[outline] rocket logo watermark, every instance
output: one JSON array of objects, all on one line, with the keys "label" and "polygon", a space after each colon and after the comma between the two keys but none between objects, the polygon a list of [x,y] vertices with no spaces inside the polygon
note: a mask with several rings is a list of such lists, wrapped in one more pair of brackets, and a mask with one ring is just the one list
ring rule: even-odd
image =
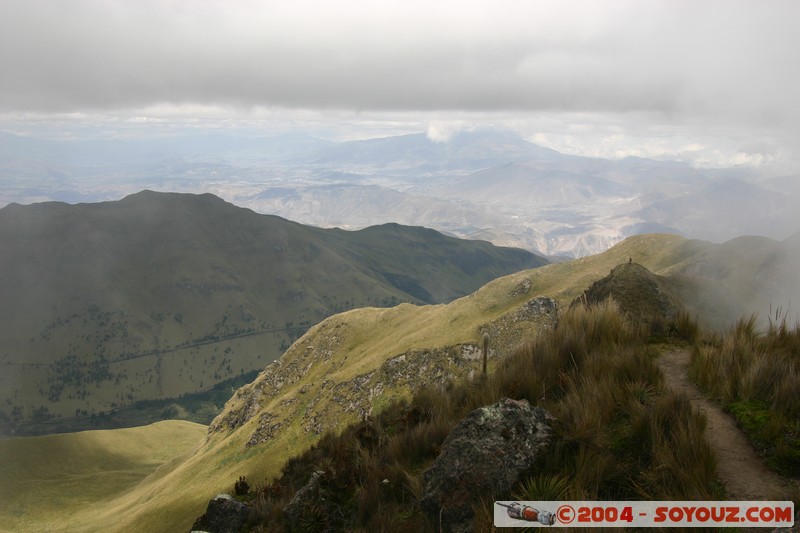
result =
[{"label": "rocket logo watermark", "polygon": [[774,527],[793,527],[796,518],[794,504],[790,501],[545,501],[504,502],[495,501],[494,522],[495,527],[529,527],[533,526],[572,527],[717,527],[722,526],[732,528]]},{"label": "rocket logo watermark", "polygon": [[517,502],[506,504],[502,502],[496,502],[496,504],[507,509],[507,515],[512,519],[517,520],[521,520],[529,522],[537,522],[543,525],[553,525],[556,519],[555,515],[550,512],[537,509],[527,505],[523,505]]}]

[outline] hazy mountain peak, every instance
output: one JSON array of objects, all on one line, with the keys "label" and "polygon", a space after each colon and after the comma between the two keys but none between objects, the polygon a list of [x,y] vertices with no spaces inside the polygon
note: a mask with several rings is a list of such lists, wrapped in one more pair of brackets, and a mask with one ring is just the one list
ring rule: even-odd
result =
[{"label": "hazy mountain peak", "polygon": [[190,203],[194,202],[207,204],[211,203],[219,205],[234,205],[211,193],[201,193],[197,194],[193,193],[165,192],[143,189],[145,190],[125,196],[119,202],[123,204],[132,204],[130,205],[143,204],[148,202],[175,203]]}]

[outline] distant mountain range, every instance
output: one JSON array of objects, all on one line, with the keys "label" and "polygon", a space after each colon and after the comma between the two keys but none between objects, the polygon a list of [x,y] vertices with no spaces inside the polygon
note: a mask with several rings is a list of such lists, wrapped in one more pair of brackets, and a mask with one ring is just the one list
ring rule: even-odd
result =
[{"label": "distant mountain range", "polygon": [[469,293],[494,278],[548,262],[524,250],[496,247],[486,242],[455,239],[429,229],[388,224],[352,232],[311,227],[234,206],[211,194],[197,195],[144,191],[115,202],[88,204],[43,203],[25,206],[12,204],[0,209],[0,369],[0,417],[4,423],[96,414],[143,400],[174,397],[208,388],[222,381],[265,367],[309,327],[334,313],[357,307],[395,305],[401,302],[441,303]]},{"label": "distant mountain range", "polygon": [[72,202],[116,199],[144,188],[194,193],[211,192],[244,207],[317,226],[356,229],[390,222],[429,227],[458,237],[490,239],[495,245],[518,246],[548,255],[580,257],[601,252],[630,235],[657,231],[720,242],[742,235],[761,235],[781,240],[800,229],[800,176],[768,177],[760,175],[756,168],[696,169],[680,163],[630,157],[616,161],[567,155],[533,144],[508,131],[487,130],[458,133],[446,142],[435,142],[422,133],[337,143],[298,133],[248,139],[225,135],[201,135],[149,140],[64,141],[42,140],[0,133],[0,203],[56,200]]}]

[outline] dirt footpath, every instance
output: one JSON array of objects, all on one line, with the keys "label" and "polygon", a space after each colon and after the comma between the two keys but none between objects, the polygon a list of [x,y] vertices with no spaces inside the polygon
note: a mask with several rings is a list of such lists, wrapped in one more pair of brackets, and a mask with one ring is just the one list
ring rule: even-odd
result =
[{"label": "dirt footpath", "polygon": [[789,489],[789,482],[768,469],[749,443],[742,431],[737,427],[733,418],[712,402],[705,398],[688,377],[688,370],[690,355],[686,349],[664,353],[659,357],[658,362],[669,387],[675,391],[685,393],[691,400],[693,406],[705,415],[707,420],[706,437],[716,451],[717,459],[717,473],[727,492],[727,498],[731,500],[784,500]]}]

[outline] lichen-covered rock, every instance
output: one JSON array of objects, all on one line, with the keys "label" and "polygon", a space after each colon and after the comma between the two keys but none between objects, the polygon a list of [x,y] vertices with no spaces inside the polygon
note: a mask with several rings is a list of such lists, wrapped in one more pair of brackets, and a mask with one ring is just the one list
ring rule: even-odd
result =
[{"label": "lichen-covered rock", "polygon": [[515,320],[523,320],[535,318],[544,315],[554,315],[558,309],[558,304],[553,298],[545,296],[538,296],[526,302],[514,315]]},{"label": "lichen-covered rock", "polygon": [[516,347],[524,345],[533,341],[543,332],[554,328],[558,321],[559,307],[557,302],[552,298],[545,296],[537,296],[530,299],[515,310],[500,317],[486,325],[483,329],[490,337],[490,350],[499,347],[507,353],[513,351]]},{"label": "lichen-covered rock", "polygon": [[472,412],[457,425],[443,443],[441,453],[434,463],[423,475],[423,495],[420,503],[434,524],[442,524],[442,530],[448,532],[472,531],[473,505],[483,498],[489,498],[507,493],[519,479],[520,474],[531,468],[549,442],[551,433],[549,422],[553,417],[540,407],[531,407],[526,400],[518,401],[506,398],[490,406],[482,407]]},{"label": "lichen-covered rock", "polygon": [[247,522],[250,512],[250,508],[247,504],[237,501],[227,494],[219,494],[209,502],[206,512],[201,517],[197,519],[192,527],[192,531],[202,531],[210,533],[239,533]]}]

